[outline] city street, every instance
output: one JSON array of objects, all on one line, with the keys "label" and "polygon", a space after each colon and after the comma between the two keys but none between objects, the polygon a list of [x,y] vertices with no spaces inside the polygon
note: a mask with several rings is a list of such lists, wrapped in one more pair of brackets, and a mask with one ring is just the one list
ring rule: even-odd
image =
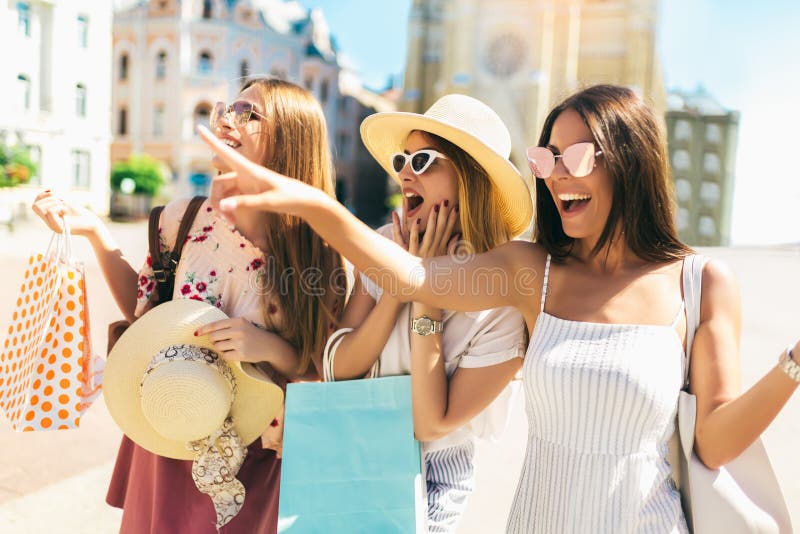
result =
[{"label": "city street", "polygon": [[[112,533],[118,530],[120,512],[104,504],[104,496],[120,435],[100,398],[84,418],[80,430],[17,434],[12,431],[6,421],[0,421],[0,532],[31,533]],[[777,247],[761,249],[709,249],[702,252],[729,262],[737,274],[741,287],[743,310],[742,364],[743,386],[747,387],[774,365],[780,351],[800,334],[800,247]],[[527,431],[521,395],[512,418],[512,425],[499,443],[479,445],[477,490],[462,523],[461,534],[502,533],[524,451]],[[17,225],[12,233],[0,225],[0,303],[0,341],[4,339],[28,254],[44,251],[51,235],[39,221],[30,219]],[[765,434],[764,439],[793,514],[794,529],[800,529],[800,395],[797,394]],[[105,354],[106,324],[122,317],[113,303],[87,243],[76,238],[74,256],[85,260],[93,343],[97,353]],[[146,223],[111,224],[112,231],[137,267],[144,260],[146,248]]]}]

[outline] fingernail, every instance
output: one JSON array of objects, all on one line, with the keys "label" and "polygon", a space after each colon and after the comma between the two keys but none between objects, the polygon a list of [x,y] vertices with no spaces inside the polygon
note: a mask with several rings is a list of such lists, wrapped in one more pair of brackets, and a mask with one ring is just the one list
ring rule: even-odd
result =
[{"label": "fingernail", "polygon": [[236,201],[232,199],[222,199],[219,204],[220,210],[225,211],[231,211],[235,209],[236,205]]},{"label": "fingernail", "polygon": [[53,191],[50,189],[45,189],[45,192],[48,193],[49,193]]},{"label": "fingernail", "polygon": [[449,200],[445,200],[444,202],[444,206],[447,207],[449,206]]},{"label": "fingernail", "polygon": [[437,214],[439,212],[440,208],[440,207],[438,204],[434,206],[434,210]]},{"label": "fingernail", "polygon": [[194,331],[194,336],[198,336],[198,331]]}]

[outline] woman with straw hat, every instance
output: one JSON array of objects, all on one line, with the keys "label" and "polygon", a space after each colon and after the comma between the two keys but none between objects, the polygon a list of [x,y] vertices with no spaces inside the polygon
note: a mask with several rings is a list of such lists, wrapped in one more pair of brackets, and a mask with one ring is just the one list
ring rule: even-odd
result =
[{"label": "woman with straw hat", "polygon": [[[150,257],[138,274],[122,256],[99,221],[46,193],[38,198],[34,210],[58,231],[58,216],[72,217],[80,231],[91,239],[109,285],[127,319],[139,317],[120,338],[109,357],[104,388],[109,411],[126,434],[119,451],[107,498],[110,505],[123,508],[121,533],[209,532],[274,534],[277,529],[280,460],[277,451],[262,447],[262,441],[275,448],[273,433],[279,431],[282,393],[278,386],[288,378],[317,377],[323,347],[335,321],[346,288],[326,285],[340,279],[342,260],[301,219],[244,209],[224,220],[208,201],[202,204],[188,234],[176,271],[171,302],[158,303],[157,280]],[[215,137],[254,165],[269,165],[327,195],[333,195],[332,161],[323,111],[309,91],[281,80],[257,79],[249,81],[232,104],[218,103],[210,120]],[[188,201],[178,200],[167,205],[159,221],[162,261],[169,260]],[[309,268],[321,273],[323,283],[309,291],[309,279],[280,276],[288,272],[300,273]],[[222,172],[229,170],[223,158],[214,158],[213,163]]]},{"label": "woman with straw hat", "polygon": [[[426,466],[429,532],[454,532],[474,486],[474,438],[495,436],[504,428],[515,389],[509,384],[521,366],[525,343],[524,321],[516,310],[506,307],[475,313],[459,313],[414,302],[406,304],[384,292],[365,275],[359,275],[343,316],[342,327],[328,339],[323,366],[326,380],[411,374],[415,435],[423,444]],[[423,114],[397,112],[372,114],[361,125],[363,144],[401,187],[403,198],[401,214],[393,213],[393,223],[378,229],[378,233],[393,240],[418,257],[434,257],[451,253],[460,258],[492,249],[523,232],[531,221],[532,205],[529,191],[519,172],[509,160],[510,136],[499,116],[482,102],[464,95],[446,95]]]}]

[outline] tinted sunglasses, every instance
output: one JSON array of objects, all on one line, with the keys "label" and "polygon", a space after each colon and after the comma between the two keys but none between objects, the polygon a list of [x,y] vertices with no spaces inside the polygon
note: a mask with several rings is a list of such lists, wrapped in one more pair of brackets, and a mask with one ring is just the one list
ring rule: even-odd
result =
[{"label": "tinted sunglasses", "polygon": [[267,118],[255,111],[251,103],[241,101],[237,101],[232,104],[227,106],[222,102],[217,102],[212,111],[209,122],[210,126],[212,130],[218,126],[224,116],[232,127],[241,128],[247,124],[250,120],[254,120],[258,118],[266,119]]},{"label": "tinted sunglasses", "polygon": [[534,146],[528,148],[526,152],[530,170],[536,178],[545,179],[550,177],[556,165],[556,159],[561,158],[564,166],[572,177],[584,177],[591,173],[595,166],[595,158],[603,151],[595,151],[595,145],[590,142],[581,142],[569,146],[560,154],[554,154],[549,148]]},{"label": "tinted sunglasses", "polygon": [[391,155],[391,166],[397,174],[410,162],[410,166],[413,173],[417,175],[424,173],[437,158],[448,159],[448,158],[436,150],[430,149],[422,149],[411,154],[399,153]]}]

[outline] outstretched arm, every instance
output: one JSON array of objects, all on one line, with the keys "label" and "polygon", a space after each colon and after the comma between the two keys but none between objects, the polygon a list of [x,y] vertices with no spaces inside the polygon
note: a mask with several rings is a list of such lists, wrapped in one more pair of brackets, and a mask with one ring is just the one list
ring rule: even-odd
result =
[{"label": "outstretched arm", "polygon": [[[717,468],[733,460],[758,438],[774,419],[798,387],[798,383],[776,366],[744,393],[740,393],[739,339],[741,330],[741,309],[738,288],[732,273],[717,262],[711,261],[704,267],[700,325],[693,344],[690,383],[691,390],[697,397],[697,419],[695,433],[695,449],[700,459],[710,468]],[[800,341],[794,345],[795,360],[800,356]]]},{"label": "outstretched arm", "polygon": [[[211,198],[224,214],[238,207],[248,207],[296,215],[305,219],[316,232],[354,264],[358,269],[390,294],[405,302],[417,301],[436,307],[463,311],[478,310],[504,306],[527,306],[532,299],[531,289],[539,285],[533,281],[538,277],[530,261],[530,244],[519,242],[508,243],[486,253],[474,255],[420,259],[409,253],[396,244],[378,235],[354,216],[343,206],[322,192],[297,180],[286,177],[253,163],[222,143],[205,128],[199,127],[200,134],[213,151],[228,163],[233,172],[216,177],[213,182]],[[446,216],[449,211],[444,207],[439,213]]]}]

